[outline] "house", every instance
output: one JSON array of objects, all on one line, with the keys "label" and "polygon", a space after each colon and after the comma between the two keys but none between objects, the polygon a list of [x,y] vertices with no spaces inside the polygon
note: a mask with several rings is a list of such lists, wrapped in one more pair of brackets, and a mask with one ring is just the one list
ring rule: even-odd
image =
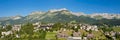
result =
[{"label": "house", "polygon": [[80,32],[75,32],[74,30],[73,35],[73,37],[80,37]]},{"label": "house", "polygon": [[21,25],[14,25],[12,28],[13,31],[20,31],[21,27]]},{"label": "house", "polygon": [[14,33],[11,32],[13,31],[8,31],[6,32],[1,32],[2,36],[7,36]]},{"label": "house", "polygon": [[40,28],[43,29],[48,29],[52,28],[52,25],[41,25]]},{"label": "house", "polygon": [[37,22],[35,23],[32,24],[34,25],[40,25],[42,23]]},{"label": "house", "polygon": [[83,39],[81,40],[88,40],[87,37],[83,37]]},{"label": "house", "polygon": [[17,34],[16,33],[16,38],[20,38],[21,37]]},{"label": "house", "polygon": [[87,38],[90,39],[92,39],[94,36],[94,34],[90,33],[88,35],[87,33]]},{"label": "house", "polygon": [[113,35],[113,38],[116,34],[116,32],[112,31],[110,33],[112,37]]}]

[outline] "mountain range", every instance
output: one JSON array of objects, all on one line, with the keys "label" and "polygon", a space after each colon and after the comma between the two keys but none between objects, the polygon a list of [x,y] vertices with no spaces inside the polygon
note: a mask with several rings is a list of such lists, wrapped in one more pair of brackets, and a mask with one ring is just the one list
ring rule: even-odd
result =
[{"label": "mountain range", "polygon": [[20,16],[20,15],[8,17],[0,17],[0,23],[1,25],[8,24],[22,24],[28,22],[34,23],[37,22],[54,23],[59,22],[67,23],[71,22],[80,23],[84,23],[91,24],[100,25],[104,24],[111,25],[120,25],[120,14],[113,14],[105,13],[101,13],[87,14],[80,12],[77,13],[73,12],[70,11],[65,8],[61,8],[63,9],[53,9],[46,12],[39,11],[35,11],[30,14],[26,16]]}]

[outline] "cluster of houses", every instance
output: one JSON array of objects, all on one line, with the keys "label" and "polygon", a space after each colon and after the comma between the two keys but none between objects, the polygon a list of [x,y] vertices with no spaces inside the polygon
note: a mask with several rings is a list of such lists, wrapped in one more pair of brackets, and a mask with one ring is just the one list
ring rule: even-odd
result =
[{"label": "cluster of houses", "polygon": [[[94,38],[94,34],[90,32],[85,36],[83,38],[83,34],[82,36],[80,31],[70,30],[68,31],[73,31],[72,32],[70,36],[66,31],[67,31],[69,30],[65,28],[62,28],[57,32],[56,37],[59,38],[66,38],[68,40],[88,40]],[[98,27],[95,25],[82,24],[70,24],[67,26],[73,26],[74,28],[78,28],[78,25],[80,26],[79,29],[88,31],[92,30],[90,31],[98,31]],[[54,23],[45,24],[37,23],[33,23],[34,28],[34,32],[36,32],[41,29],[45,30],[48,29],[52,29],[52,25],[53,27]],[[1,38],[5,38],[4,37],[9,35],[14,34],[15,31],[20,31],[21,27],[21,25],[13,25],[11,30],[7,31],[1,32],[2,35]],[[110,36],[111,35],[114,40],[117,38],[115,38],[116,34],[119,34],[120,36],[120,32],[116,32],[112,31],[110,32],[104,32],[105,36]],[[18,34],[16,34],[16,38],[20,38],[20,35]],[[3,26],[3,28],[4,28],[4,27]]]},{"label": "cluster of houses", "polygon": [[[5,31],[1,32],[1,36],[2,34],[1,38],[5,38],[3,37],[10,35],[15,33],[13,32],[19,32],[20,30],[22,25],[13,25],[11,30],[7,31]],[[34,32],[35,32],[41,29],[46,30],[47,29],[51,29],[53,24],[52,23],[46,24],[37,23],[33,23],[34,28]],[[19,38],[21,36],[18,34],[16,34],[16,38]],[[4,30],[6,26],[4,26],[3,28]]]},{"label": "cluster of houses", "polygon": [[90,31],[90,30],[94,31],[98,31],[98,26],[94,25],[84,24],[67,24],[70,26],[74,26],[72,27],[77,28],[79,27],[77,26],[81,26],[79,28],[84,30]]},{"label": "cluster of houses", "polygon": [[[89,33],[85,36],[83,37],[80,31],[70,30],[68,31],[72,31],[71,35],[70,36],[67,32],[68,30],[63,28],[60,30],[59,31],[56,36],[58,37],[56,38],[64,38],[68,40],[86,40],[94,38],[94,34],[93,33]],[[80,29],[88,31],[92,30],[93,31],[98,31],[98,30],[97,26],[87,25],[81,25],[80,23],[79,27],[80,25]],[[70,26],[73,26],[74,28],[78,28],[78,25],[74,24]]]},{"label": "cluster of houses", "polygon": [[35,32],[41,29],[45,30],[48,29],[52,29],[52,26],[55,24],[51,23],[47,24],[42,24],[38,22],[37,23],[33,23],[34,29],[35,29],[34,32]]},{"label": "cluster of houses", "polygon": [[67,32],[66,34],[66,31],[61,31],[63,32],[58,32],[56,36],[58,37],[56,38],[64,38],[68,40],[86,40],[91,39],[95,36],[94,35],[93,33],[90,33],[83,37],[81,34],[81,32],[79,32],[73,31],[71,35],[70,36]]},{"label": "cluster of houses", "polygon": [[[1,38],[5,38],[3,37],[10,35],[15,33],[13,32],[20,31],[21,27],[21,25],[13,25],[11,30],[7,31],[5,31],[1,32],[1,36],[2,34]],[[20,37],[19,34],[16,34],[16,38],[19,38]],[[3,30],[5,27],[4,25]]]},{"label": "cluster of houses", "polygon": [[90,25],[86,24],[82,25],[84,24],[78,24],[80,25],[80,29],[82,29],[88,31],[92,30],[93,31],[98,31],[98,26],[94,25]]},{"label": "cluster of houses", "polygon": [[[69,40],[84,40],[95,39],[94,36],[96,36],[92,33],[90,32],[89,31],[87,35],[83,36],[82,36],[80,31],[77,31],[73,30],[72,35],[65,34],[68,32],[64,32],[68,29],[63,29],[63,31],[59,31],[57,34],[57,37],[60,38],[65,38]],[[96,25],[92,25],[84,24],[86,25],[79,24],[80,28],[80,29],[88,31],[92,30],[90,31],[99,31],[97,26]],[[104,32],[105,37],[107,38],[111,37],[111,39],[116,40],[116,35],[120,36],[120,32],[116,32],[112,31],[110,32]],[[71,25],[75,27],[73,28],[77,28],[79,27],[75,24]],[[109,40],[109,39],[108,38],[108,40]]]},{"label": "cluster of houses", "polygon": [[111,31],[109,32],[104,32],[104,33],[106,37],[111,39],[116,40],[116,36],[117,38],[119,36],[120,38],[120,32]]}]

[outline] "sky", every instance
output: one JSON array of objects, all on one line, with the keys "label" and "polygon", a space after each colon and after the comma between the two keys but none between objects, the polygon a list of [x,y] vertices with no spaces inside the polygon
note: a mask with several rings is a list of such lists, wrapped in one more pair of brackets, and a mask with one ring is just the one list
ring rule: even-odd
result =
[{"label": "sky", "polygon": [[120,0],[0,0],[0,17],[11,16],[20,15],[25,16],[29,14],[34,11],[47,11],[51,9],[56,9],[65,8],[69,10],[69,11],[76,12],[83,12],[87,14],[98,13],[110,13],[119,14],[120,12]]}]

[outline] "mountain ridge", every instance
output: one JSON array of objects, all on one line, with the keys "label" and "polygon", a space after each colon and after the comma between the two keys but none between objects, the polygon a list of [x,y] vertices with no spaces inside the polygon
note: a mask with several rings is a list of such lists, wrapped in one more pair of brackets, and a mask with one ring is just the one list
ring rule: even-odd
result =
[{"label": "mountain ridge", "polygon": [[[24,17],[22,16],[17,15],[19,16],[5,17],[0,17],[0,20],[1,24],[21,24],[27,22],[45,22],[49,23],[53,22],[51,23],[62,22],[72,22],[73,21],[79,23],[83,23],[94,24],[98,24],[96,23],[100,24],[101,21],[104,25],[104,22],[106,24],[110,24],[112,23],[108,23],[111,22],[116,23],[116,25],[120,25],[120,23],[118,23],[120,19],[120,14],[110,14],[106,13],[100,14],[95,13],[97,14],[91,14],[77,13],[72,12],[64,8],[62,9],[58,9],[50,10],[46,12],[38,11],[33,12],[30,14]],[[105,21],[108,20],[110,21],[108,22]]]}]

